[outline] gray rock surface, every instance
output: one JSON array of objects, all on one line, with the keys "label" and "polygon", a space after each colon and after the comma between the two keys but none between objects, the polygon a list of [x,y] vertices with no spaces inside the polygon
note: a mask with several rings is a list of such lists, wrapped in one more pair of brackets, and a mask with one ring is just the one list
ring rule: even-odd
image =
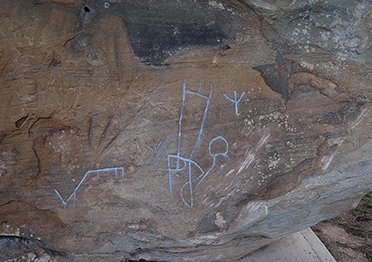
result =
[{"label": "gray rock surface", "polygon": [[279,35],[286,40],[288,44],[298,52],[304,53],[325,52],[330,52],[335,54],[342,59],[352,59],[365,66],[372,69],[372,12],[371,1],[367,0],[354,1],[344,0],[332,0],[328,1],[308,0],[282,0],[276,1],[254,0],[243,0],[246,3],[265,18]]}]

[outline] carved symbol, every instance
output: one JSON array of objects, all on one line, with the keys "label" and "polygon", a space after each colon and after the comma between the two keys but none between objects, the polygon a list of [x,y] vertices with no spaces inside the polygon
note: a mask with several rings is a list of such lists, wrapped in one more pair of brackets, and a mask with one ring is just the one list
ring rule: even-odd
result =
[{"label": "carved symbol", "polygon": [[[212,158],[212,164],[210,168],[203,175],[198,177],[197,179],[198,181],[197,185],[199,185],[209,174],[214,167],[215,167],[217,158],[218,157],[220,156],[228,160],[229,145],[227,141],[224,137],[220,136],[218,136],[210,141],[209,146],[209,153]],[[219,142],[217,141],[222,141],[224,144],[224,151],[220,152],[213,153],[212,150],[212,146],[213,144]],[[224,165],[223,166],[222,164],[221,169],[223,169]]]},{"label": "carved symbol", "polygon": [[[169,190],[172,195],[173,193],[173,176],[178,173],[186,170],[188,175],[188,180],[181,188],[180,192],[181,196],[181,200],[189,207],[193,207],[194,200],[193,197],[193,190],[209,175],[212,170],[216,165],[216,159],[220,156],[228,160],[228,143],[226,139],[222,136],[218,136],[210,141],[209,146],[209,153],[212,158],[212,164],[209,169],[205,172],[196,162],[190,159],[177,156],[173,155],[168,155],[168,172]],[[212,145],[221,140],[224,144],[224,151],[220,152],[212,152]],[[182,165],[177,167],[173,168],[175,162],[177,163],[182,162]],[[189,201],[186,200],[185,193],[184,193],[186,189],[189,197]],[[200,172],[199,176],[195,176],[195,168]],[[224,168],[222,164],[221,169]],[[195,186],[192,185],[196,182]]]},{"label": "carved symbol", "polygon": [[[185,171],[187,172],[187,182],[182,185],[180,191],[181,200],[185,203],[185,205],[191,208],[194,204],[194,190],[210,173],[215,166],[216,165],[217,157],[223,157],[224,159],[228,159],[228,142],[223,136],[219,136],[211,140],[209,144],[209,153],[212,158],[212,164],[209,169],[205,172],[196,161],[192,159],[201,142],[204,131],[204,127],[208,114],[209,107],[211,102],[212,90],[213,86],[211,84],[209,91],[209,95],[206,96],[201,93],[201,85],[199,82],[199,88],[198,92],[190,91],[187,90],[185,81],[183,81],[183,86],[181,108],[179,120],[177,155],[168,155],[168,186],[170,194],[173,195],[173,179],[175,175]],[[199,131],[197,135],[196,141],[190,153],[189,157],[182,157],[182,129],[183,117],[185,106],[186,95],[188,95],[200,97],[206,100],[206,105],[204,109],[203,116],[200,125]],[[224,145],[224,150],[221,152],[213,152],[213,145],[221,141]],[[223,168],[222,164],[221,168]]]},{"label": "carved symbol", "polygon": [[[186,95],[196,96],[202,98],[206,100],[206,104],[204,110],[203,115],[200,126],[196,141],[192,149],[189,159],[191,159],[194,155],[200,144],[204,130],[204,127],[208,114],[209,107],[211,102],[213,86],[212,87],[212,83],[209,88],[209,92],[208,96],[203,95],[201,92],[201,83],[199,83],[199,87],[198,92],[190,91],[188,91],[186,85],[186,81],[183,81],[183,88],[181,106],[181,110],[179,120],[178,140],[177,153],[178,158],[181,154],[182,134],[183,114],[184,114]],[[177,166],[178,168],[178,163]]]},{"label": "carved symbol", "polygon": [[240,166],[237,172],[237,175],[241,173],[242,171],[246,169],[252,164],[255,159],[256,154],[268,140],[269,139],[271,135],[269,134],[264,134],[259,141],[255,147],[249,150],[245,153],[246,157],[242,164]]},{"label": "carved symbol", "polygon": [[226,99],[234,103],[235,111],[235,113],[238,117],[240,114],[239,109],[238,107],[241,100],[244,97],[245,93],[245,92],[242,93],[239,99],[237,98],[237,94],[235,90],[234,92],[234,98],[231,98],[225,94],[223,94]]},{"label": "carved symbol", "polygon": [[173,137],[172,135],[167,135],[164,139],[159,142],[158,145],[150,146],[146,144],[146,145],[154,154],[154,156],[152,160],[152,166],[157,166],[162,156],[169,145]]},{"label": "carved symbol", "polygon": [[[188,181],[181,187],[181,198],[184,203],[189,207],[193,207],[193,173],[194,175],[193,167],[196,167],[199,172],[200,170],[200,176],[204,176],[204,172],[202,168],[194,161],[190,159],[185,158],[178,156],[172,155],[168,155],[168,176],[169,190],[170,194],[173,194],[173,176],[182,171],[187,170],[188,177]],[[189,201],[185,201],[185,194],[183,193],[186,188],[188,186]],[[176,162],[176,167],[172,169],[172,165],[175,160]],[[182,166],[180,166],[180,162],[182,162]]]},{"label": "carved symbol", "polygon": [[73,200],[74,207],[77,199],[76,196],[78,190],[82,184],[86,179],[89,175],[93,174],[102,173],[114,173],[117,177],[120,173],[120,175],[124,175],[124,169],[121,167],[115,167],[111,168],[107,168],[91,170],[87,171],[83,177],[70,195],[67,199],[68,200],[64,200],[58,191],[58,190],[55,189],[54,191],[62,203],[63,208],[64,207],[67,207],[68,202],[71,200]]}]

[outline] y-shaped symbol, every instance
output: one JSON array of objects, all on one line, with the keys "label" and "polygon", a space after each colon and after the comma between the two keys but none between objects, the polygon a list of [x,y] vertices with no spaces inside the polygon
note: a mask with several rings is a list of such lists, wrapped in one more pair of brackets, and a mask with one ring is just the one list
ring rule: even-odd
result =
[{"label": "y-shaped symbol", "polygon": [[76,195],[78,190],[87,177],[92,174],[101,173],[114,173],[117,177],[119,174],[119,172],[122,176],[124,174],[124,170],[123,167],[114,167],[112,168],[107,168],[91,170],[87,171],[83,177],[70,195],[67,199],[68,200],[64,200],[58,191],[58,190],[55,189],[54,191],[62,203],[62,206],[65,207],[67,206],[68,202],[72,199],[75,206],[76,199],[77,201]]},{"label": "y-shaped symbol", "polygon": [[158,165],[159,162],[165,150],[166,150],[170,143],[173,137],[170,135],[168,135],[156,145],[152,146],[146,144],[146,145],[154,154],[154,156],[152,161],[152,165],[154,166]]},{"label": "y-shaped symbol", "polygon": [[235,111],[235,113],[238,117],[240,114],[238,106],[241,100],[245,94],[245,92],[242,93],[239,99],[237,98],[237,94],[235,90],[234,92],[234,98],[231,98],[225,94],[223,94],[227,100],[228,100],[234,103]]}]

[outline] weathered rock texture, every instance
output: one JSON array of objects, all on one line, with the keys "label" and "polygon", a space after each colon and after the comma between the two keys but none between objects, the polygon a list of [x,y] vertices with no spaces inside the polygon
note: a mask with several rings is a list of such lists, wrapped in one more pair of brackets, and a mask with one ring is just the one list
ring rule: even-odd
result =
[{"label": "weathered rock texture", "polygon": [[267,0],[193,1],[133,1],[3,0],[0,5],[0,252],[1,261],[13,258],[66,261],[117,261],[145,259],[151,261],[231,261],[275,240],[334,216],[355,206],[363,194],[372,188],[371,32],[372,26],[371,1],[271,1]]}]

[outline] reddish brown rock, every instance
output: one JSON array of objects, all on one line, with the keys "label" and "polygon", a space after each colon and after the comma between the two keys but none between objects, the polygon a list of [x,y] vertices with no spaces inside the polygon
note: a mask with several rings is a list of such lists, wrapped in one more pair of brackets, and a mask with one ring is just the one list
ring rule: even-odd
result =
[{"label": "reddish brown rock", "polygon": [[20,1],[3,1],[0,5],[1,36],[0,79],[1,114],[0,119],[0,221],[2,229],[0,242],[4,260],[32,252],[60,261],[124,260],[175,261],[231,261],[280,238],[334,216],[355,206],[363,194],[371,188],[372,153],[370,100],[372,96],[370,69],[357,59],[341,57],[330,49],[302,53],[294,48],[294,44],[269,23],[265,13],[239,1],[186,1],[175,3],[167,1],[135,3],[131,1],[88,1],[84,4],[67,1]]}]

